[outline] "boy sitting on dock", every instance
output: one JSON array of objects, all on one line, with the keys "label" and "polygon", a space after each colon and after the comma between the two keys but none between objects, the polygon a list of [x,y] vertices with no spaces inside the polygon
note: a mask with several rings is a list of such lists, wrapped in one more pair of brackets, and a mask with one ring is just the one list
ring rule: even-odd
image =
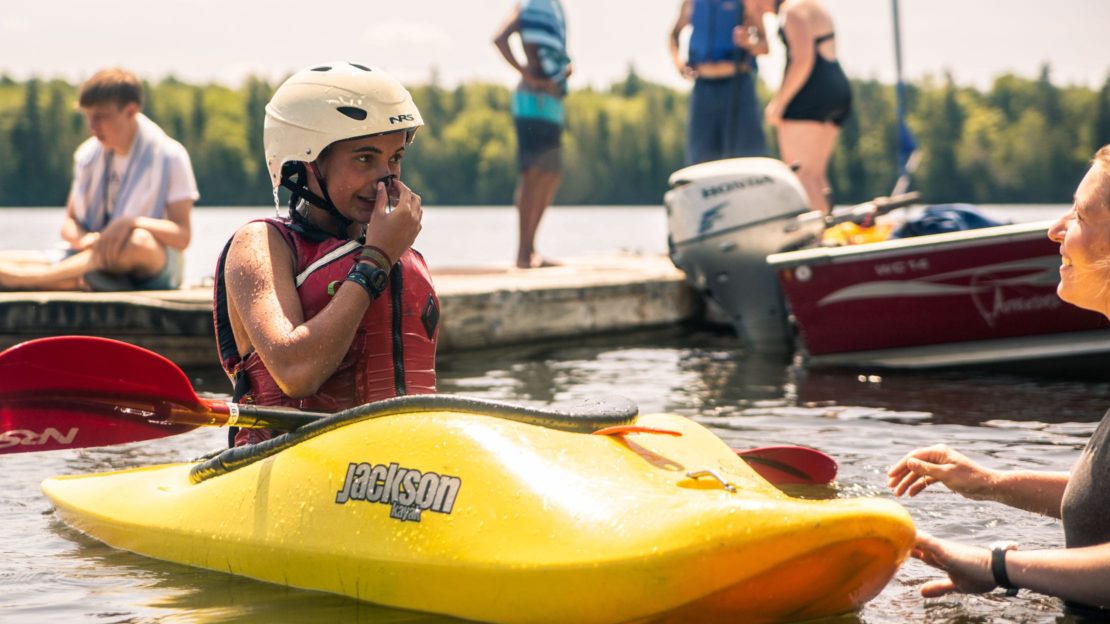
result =
[{"label": "boy sitting on dock", "polygon": [[80,88],[79,104],[92,135],[76,149],[74,176],[60,237],[70,246],[59,262],[0,260],[0,290],[94,290],[101,291],[177,289],[183,281],[183,251],[191,240],[190,218],[192,207],[199,196],[189,156],[183,147],[142,113],[142,85],[133,74],[121,69],[104,69],[93,75]]}]

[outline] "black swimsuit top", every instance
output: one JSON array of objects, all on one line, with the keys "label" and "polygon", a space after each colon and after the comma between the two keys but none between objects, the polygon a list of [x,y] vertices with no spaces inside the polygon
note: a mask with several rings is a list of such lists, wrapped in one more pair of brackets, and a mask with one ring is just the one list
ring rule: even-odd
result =
[{"label": "black swimsuit top", "polygon": [[[814,41],[814,46],[815,50],[821,44],[834,38],[835,36],[835,32],[830,32],[826,34],[815,38]],[[787,55],[787,60],[789,63],[789,44],[784,32],[780,27],[779,32],[779,36],[786,49]],[[831,61],[825,58],[819,53],[815,53],[816,57],[820,60],[830,63],[838,62],[835,59]]]}]

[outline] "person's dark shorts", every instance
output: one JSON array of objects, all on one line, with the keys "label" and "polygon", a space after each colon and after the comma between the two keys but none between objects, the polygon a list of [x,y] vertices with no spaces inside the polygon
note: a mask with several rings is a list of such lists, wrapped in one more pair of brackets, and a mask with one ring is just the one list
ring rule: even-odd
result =
[{"label": "person's dark shorts", "polygon": [[518,148],[518,164],[521,171],[534,167],[544,171],[561,172],[561,145],[562,127],[558,124],[536,119],[514,118],[517,136]]},{"label": "person's dark shorts", "polygon": [[788,104],[783,113],[783,118],[787,120],[806,121],[814,121],[842,126],[851,113],[852,95],[849,81],[838,63],[831,62],[819,57],[808,80]]}]

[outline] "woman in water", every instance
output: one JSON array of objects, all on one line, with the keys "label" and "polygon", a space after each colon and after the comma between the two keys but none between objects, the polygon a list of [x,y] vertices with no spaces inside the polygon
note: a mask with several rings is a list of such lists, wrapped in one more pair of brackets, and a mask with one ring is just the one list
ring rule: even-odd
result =
[{"label": "woman in water", "polygon": [[[1012,591],[1022,588],[1062,598],[1070,610],[1078,614],[1095,613],[1102,617],[1110,615],[1110,489],[1110,411],[1104,417],[1070,472],[998,471],[983,466],[942,444],[912,451],[896,463],[887,474],[894,494],[914,496],[937,481],[955,492],[972,499],[998,501],[1014,507],[1062,519],[1066,548],[1021,550],[1012,543],[995,544],[989,548],[967,545],[919,533],[912,555],[947,573],[947,578],[928,582],[920,588],[925,597],[941,596],[951,592],[984,593],[1000,586]],[[1092,165],[1075,192],[1073,208],[1049,228],[1049,237],[1060,245],[1061,263],[1058,293],[1062,300],[1110,317],[1110,144],[1097,151]]]}]

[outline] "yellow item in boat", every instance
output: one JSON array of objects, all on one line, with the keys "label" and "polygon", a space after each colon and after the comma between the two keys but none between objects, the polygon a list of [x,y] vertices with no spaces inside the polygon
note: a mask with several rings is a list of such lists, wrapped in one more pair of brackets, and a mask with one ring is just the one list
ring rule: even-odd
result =
[{"label": "yellow item in boat", "polygon": [[44,480],[43,489],[66,523],[112,546],[156,558],[296,587],[341,594],[379,604],[491,622],[530,622],[725,621],[749,623],[802,620],[853,611],[880,592],[907,555],[916,533],[907,512],[894,501],[874,498],[821,500],[793,499],[759,477],[725,443],[699,424],[678,415],[658,414],[638,417],[636,425],[680,432],[678,437],[637,433],[614,437],[574,433],[454,407],[449,397],[424,398],[423,408],[352,417],[344,412],[252,449],[234,449],[204,464],[176,464]]},{"label": "yellow item in boat", "polygon": [[821,240],[825,246],[851,245],[878,242],[888,240],[894,228],[893,224],[889,222],[877,222],[870,226],[865,227],[852,222],[846,221],[826,229]]}]

